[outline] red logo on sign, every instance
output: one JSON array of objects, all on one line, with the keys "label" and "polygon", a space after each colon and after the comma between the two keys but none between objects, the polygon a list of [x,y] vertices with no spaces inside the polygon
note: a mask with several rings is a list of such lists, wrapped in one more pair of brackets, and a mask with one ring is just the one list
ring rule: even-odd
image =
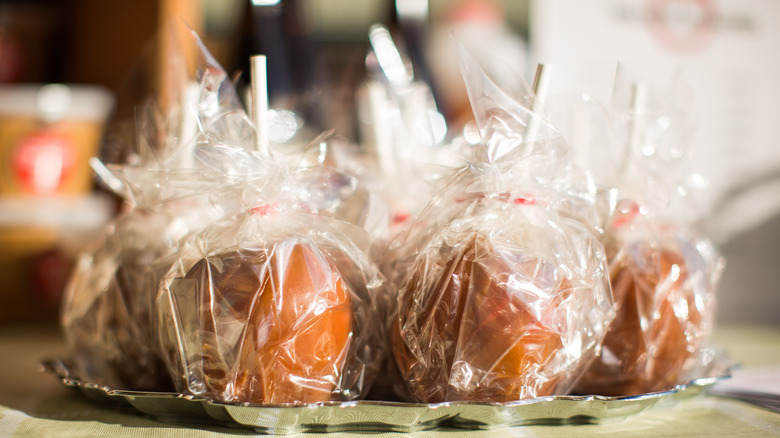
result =
[{"label": "red logo on sign", "polygon": [[700,51],[707,47],[713,38],[718,25],[719,15],[717,8],[713,0],[651,0],[648,2],[647,19],[651,32],[662,45],[674,51],[688,53]]},{"label": "red logo on sign", "polygon": [[63,134],[55,131],[44,131],[31,134],[20,141],[15,150],[13,158],[13,168],[17,179],[26,191],[35,194],[42,195],[53,194],[61,187],[63,183],[73,172],[76,160],[73,146]]}]

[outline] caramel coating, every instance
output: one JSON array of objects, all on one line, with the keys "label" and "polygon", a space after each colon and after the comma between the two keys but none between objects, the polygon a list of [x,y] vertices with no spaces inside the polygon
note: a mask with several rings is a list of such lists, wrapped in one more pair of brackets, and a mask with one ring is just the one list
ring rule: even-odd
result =
[{"label": "caramel coating", "polygon": [[553,299],[545,302],[541,317],[537,317],[519,295],[508,291],[505,282],[513,272],[521,271],[530,278],[537,263],[530,262],[512,267],[494,253],[489,243],[482,238],[475,237],[458,251],[449,252],[439,277],[425,290],[424,278],[431,269],[425,263],[419,265],[404,293],[392,333],[395,360],[414,397],[419,401],[429,403],[457,400],[504,402],[552,394],[562,376],[549,372],[549,361],[564,344],[563,336],[551,328],[551,313],[570,293],[568,282],[563,281]]},{"label": "caramel coating", "polygon": [[693,355],[698,347],[696,334],[703,330],[704,317],[696,302],[685,260],[679,252],[667,248],[656,249],[646,245],[639,250],[640,257],[633,257],[626,251],[618,253],[610,263],[613,293],[617,308],[616,317],[609,326],[603,345],[603,352],[591,365],[576,386],[575,392],[582,394],[598,394],[612,396],[634,395],[671,389],[681,378],[686,363]]},{"label": "caramel coating", "polygon": [[[205,293],[200,307],[202,326],[202,363],[207,393],[222,401],[275,404],[282,403],[310,403],[329,400],[340,379],[350,345],[352,319],[351,300],[337,271],[323,261],[323,255],[313,246],[297,242],[287,255],[277,250],[268,257],[268,251],[231,252],[199,261],[187,272],[186,279],[195,279]],[[231,346],[228,338],[218,335],[231,325],[244,327],[236,347]]]}]

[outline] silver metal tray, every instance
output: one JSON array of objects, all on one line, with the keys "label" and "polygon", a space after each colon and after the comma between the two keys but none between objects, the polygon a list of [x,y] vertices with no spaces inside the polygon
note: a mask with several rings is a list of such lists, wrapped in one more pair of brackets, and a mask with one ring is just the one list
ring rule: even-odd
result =
[{"label": "silver metal tray", "polygon": [[697,395],[721,379],[730,376],[729,365],[717,363],[698,374],[703,376],[667,391],[626,397],[588,396],[552,396],[507,403],[461,402],[449,402],[434,404],[421,404],[385,401],[326,402],[307,405],[281,405],[229,404],[210,401],[204,398],[176,393],[117,390],[101,385],[82,381],[73,375],[63,359],[49,359],[41,362],[43,371],[53,374],[66,386],[77,388],[91,398],[130,408],[165,422],[218,425],[253,430],[260,433],[277,434],[289,434],[307,432],[377,431],[409,432],[444,427],[467,429],[490,429],[524,425],[589,424],[620,420],[648,409],[660,402],[670,402]]}]

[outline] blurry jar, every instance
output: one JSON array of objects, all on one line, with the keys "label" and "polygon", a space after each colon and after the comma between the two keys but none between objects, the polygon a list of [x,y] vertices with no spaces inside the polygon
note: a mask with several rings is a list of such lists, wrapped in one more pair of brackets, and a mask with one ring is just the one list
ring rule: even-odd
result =
[{"label": "blurry jar", "polygon": [[96,154],[103,129],[103,124],[113,105],[113,97],[106,89],[92,86],[69,86],[61,84],[42,85],[0,85],[0,197],[35,196],[85,195],[92,189],[92,180],[88,160]]}]

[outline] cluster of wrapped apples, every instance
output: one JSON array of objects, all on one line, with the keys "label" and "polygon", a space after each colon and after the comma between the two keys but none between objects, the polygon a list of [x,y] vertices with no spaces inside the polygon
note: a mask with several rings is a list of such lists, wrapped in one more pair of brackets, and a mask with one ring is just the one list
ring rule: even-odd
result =
[{"label": "cluster of wrapped apples", "polygon": [[[82,258],[69,283],[61,321],[72,352],[73,369],[81,378],[116,388],[156,391],[173,390],[227,403],[298,404],[362,399],[389,394],[371,387],[390,387],[396,399],[427,403],[464,400],[502,402],[570,393],[622,395],[669,389],[695,369],[712,325],[714,292],[722,262],[711,244],[681,223],[668,221],[660,202],[648,203],[636,181],[614,179],[602,186],[593,184],[593,169],[575,167],[569,158],[567,142],[542,112],[538,79],[532,87],[489,56],[460,46],[461,68],[474,114],[476,138],[443,141],[429,91],[408,72],[387,67],[402,58],[385,29],[374,26],[370,35],[376,71],[363,96],[374,117],[373,143],[363,155],[326,132],[300,151],[276,151],[268,142],[263,93],[254,93],[252,112],[245,111],[228,76],[193,36],[198,55],[177,105],[146,105],[140,113],[134,157],[125,164],[100,167],[102,178],[126,200],[126,206],[95,247]],[[632,138],[639,138],[636,111],[614,111],[615,120],[633,122]],[[394,126],[378,119],[382,105],[394,105]],[[630,176],[643,163],[630,159]]]}]

